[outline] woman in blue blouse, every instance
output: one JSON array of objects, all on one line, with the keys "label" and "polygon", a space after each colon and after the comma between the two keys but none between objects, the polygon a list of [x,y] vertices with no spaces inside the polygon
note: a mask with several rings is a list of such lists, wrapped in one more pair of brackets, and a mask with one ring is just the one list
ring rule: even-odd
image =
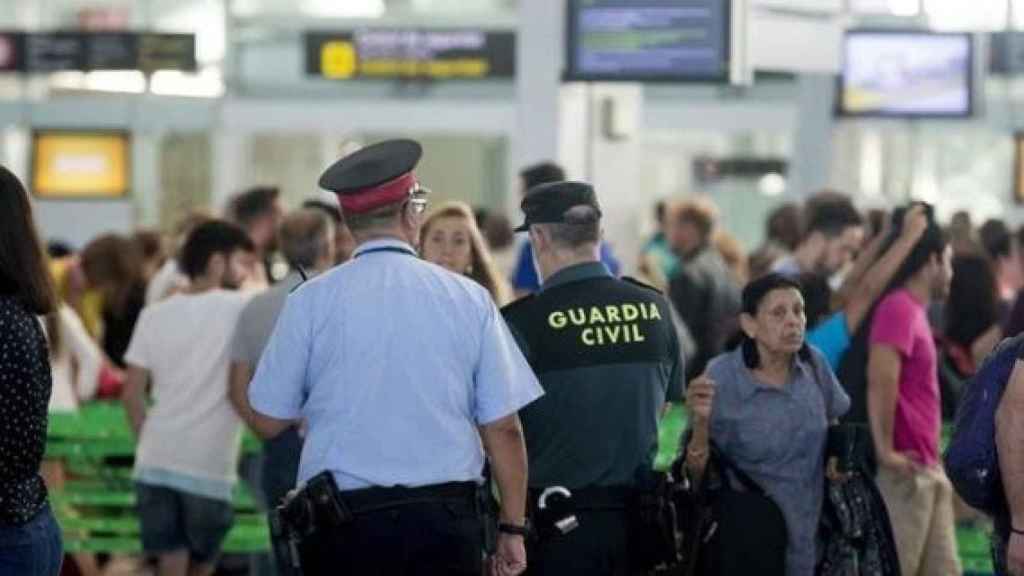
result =
[{"label": "woman in blue blouse", "polygon": [[814,576],[817,559],[817,533],[824,501],[825,451],[829,424],[849,410],[850,401],[819,351],[805,344],[806,321],[800,283],[790,277],[773,273],[749,284],[743,291],[741,325],[745,337],[741,346],[712,360],[704,375],[690,384],[687,403],[691,413],[692,435],[686,454],[686,469],[698,483],[706,468],[711,443],[739,469],[751,477],[781,509],[789,531],[785,576]]}]

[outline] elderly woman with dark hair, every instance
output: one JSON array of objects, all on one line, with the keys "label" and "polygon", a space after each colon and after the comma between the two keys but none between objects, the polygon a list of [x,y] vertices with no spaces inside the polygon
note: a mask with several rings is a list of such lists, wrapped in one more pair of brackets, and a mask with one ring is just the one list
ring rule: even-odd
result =
[{"label": "elderly woman with dark hair", "polygon": [[711,444],[743,472],[750,476],[781,509],[788,528],[787,576],[813,576],[818,555],[817,535],[824,499],[828,426],[848,410],[850,402],[821,353],[805,344],[806,321],[800,283],[793,278],[774,273],[752,282],[743,290],[741,324],[744,337],[741,346],[712,360],[705,373],[690,384],[687,401],[691,414],[692,432],[685,459],[688,474],[699,482],[707,467]]}]

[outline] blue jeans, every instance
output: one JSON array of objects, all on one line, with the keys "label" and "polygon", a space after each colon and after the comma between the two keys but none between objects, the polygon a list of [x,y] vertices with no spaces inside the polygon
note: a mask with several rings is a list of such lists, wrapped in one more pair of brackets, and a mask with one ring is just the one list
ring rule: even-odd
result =
[{"label": "blue jeans", "polygon": [[60,572],[63,555],[63,544],[60,530],[48,505],[37,516],[27,523],[19,526],[0,525],[0,574],[7,576],[57,576]]}]

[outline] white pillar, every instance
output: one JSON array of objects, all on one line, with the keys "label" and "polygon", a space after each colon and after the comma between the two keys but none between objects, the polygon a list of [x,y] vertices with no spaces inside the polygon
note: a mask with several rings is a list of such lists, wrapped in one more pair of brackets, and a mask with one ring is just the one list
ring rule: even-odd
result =
[{"label": "white pillar", "polygon": [[245,168],[246,152],[245,154],[246,135],[235,127],[217,126],[212,139],[213,157],[212,190],[211,197],[212,209],[219,211],[223,210],[231,196],[240,191],[244,180],[242,172]]},{"label": "white pillar", "polygon": [[830,169],[832,162],[832,141],[834,121],[834,107],[836,88],[834,77],[826,74],[800,74],[798,81],[798,113],[791,182],[791,189],[802,195],[810,195],[828,186],[831,182]]},{"label": "white pillar", "polygon": [[160,143],[162,136],[158,131],[147,129],[142,129],[134,131],[132,139],[132,187],[137,226],[153,227],[159,225],[159,215],[161,198],[165,192],[161,186],[160,163]]},{"label": "white pillar", "polygon": [[563,65],[565,3],[548,0],[519,0],[519,28],[517,40],[517,63],[516,86],[518,127],[513,144],[513,159],[511,170],[515,173],[528,164],[550,160],[557,160],[559,151],[560,102],[559,98]]}]

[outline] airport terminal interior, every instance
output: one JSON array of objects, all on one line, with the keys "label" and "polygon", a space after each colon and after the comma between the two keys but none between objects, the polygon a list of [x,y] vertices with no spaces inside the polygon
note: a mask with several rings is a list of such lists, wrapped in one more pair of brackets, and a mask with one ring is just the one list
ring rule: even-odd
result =
[{"label": "airport terminal interior", "polygon": [[[858,235],[838,266],[810,264],[839,299],[864,253],[911,220],[901,209],[921,202],[954,251],[952,296],[932,301],[933,367],[942,385],[942,445],[931,467],[942,476],[941,452],[954,435],[958,401],[999,341],[1019,335],[1024,305],[1024,80],[1024,0],[0,0],[0,163],[23,183],[58,295],[100,361],[71,358],[61,374],[70,387],[58,402],[56,367],[40,473],[63,540],[62,575],[162,575],[142,535],[135,439],[125,400],[126,351],[136,319],[162,298],[148,294],[130,320],[124,309],[174,261],[196,219],[220,218],[246,225],[241,195],[271,188],[280,217],[317,201],[338,211],[336,195],[318,184],[325,168],[366,146],[393,139],[414,139],[424,150],[414,177],[429,192],[427,210],[454,201],[470,207],[509,297],[538,290],[521,282],[524,265],[535,278],[534,261],[520,252],[532,236],[516,232],[530,167],[557,166],[563,178],[592,184],[601,208],[602,251],[613,272],[658,288],[676,308],[676,278],[694,263],[681,225],[695,222],[736,294],[767,271],[815,252],[813,223],[818,200],[855,207]],[[212,568],[217,575],[284,574],[273,558],[268,500],[258,472],[264,447],[254,430],[243,431],[230,497],[233,518]],[[953,495],[954,518],[947,518],[960,574],[922,567],[908,576],[1001,575],[998,521]],[[656,468],[670,469],[693,414],[677,403],[661,418]],[[261,289],[288,276],[287,258],[254,236]],[[976,300],[991,297],[993,314],[968,342],[954,343],[951,325],[985,307]],[[709,339],[683,314],[700,357]],[[983,261],[982,272],[970,271],[971,257]],[[906,511],[890,508],[894,527]],[[895,538],[903,566],[906,541]]]}]

